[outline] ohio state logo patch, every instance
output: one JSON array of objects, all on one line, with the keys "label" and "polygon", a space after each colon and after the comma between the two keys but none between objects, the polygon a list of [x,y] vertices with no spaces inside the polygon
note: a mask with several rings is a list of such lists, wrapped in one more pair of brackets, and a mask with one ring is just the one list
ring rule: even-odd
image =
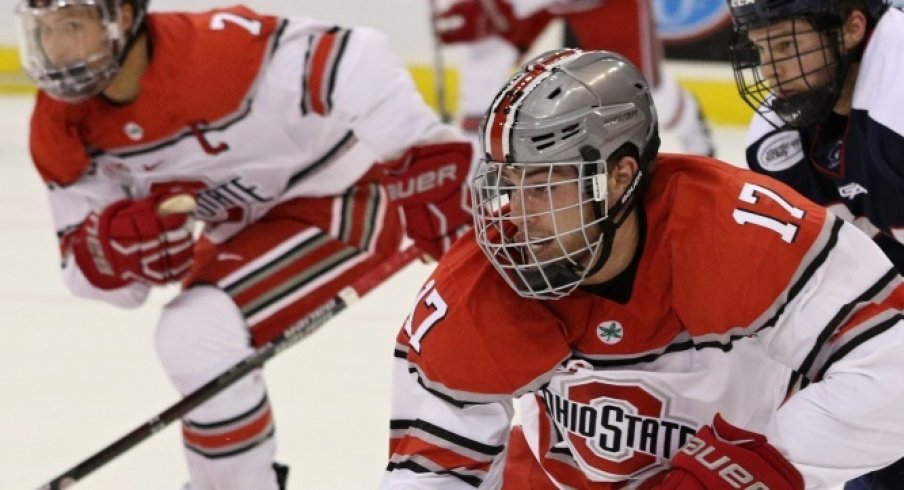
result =
[{"label": "ohio state logo patch", "polygon": [[573,456],[584,472],[594,481],[607,482],[620,481],[633,477],[669,460],[697,431],[697,424],[670,413],[668,397],[656,390],[636,382],[621,384],[615,382],[583,379],[562,383],[563,393],[546,390],[542,391],[546,408],[571,450]]},{"label": "ohio state logo patch", "polygon": [[141,126],[134,122],[129,122],[125,124],[123,129],[125,134],[133,141],[138,141],[142,139],[144,135],[144,131]]},{"label": "ohio state logo patch", "polygon": [[624,328],[618,321],[606,321],[601,323],[597,327],[597,336],[602,342],[608,345],[613,345],[619,343],[622,339],[624,335]]}]

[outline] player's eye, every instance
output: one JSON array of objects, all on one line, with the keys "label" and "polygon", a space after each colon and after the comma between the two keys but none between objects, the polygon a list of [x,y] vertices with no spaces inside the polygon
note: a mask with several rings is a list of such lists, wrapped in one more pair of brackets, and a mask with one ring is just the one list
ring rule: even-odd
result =
[{"label": "player's eye", "polygon": [[796,45],[792,39],[786,36],[784,36],[777,38],[770,40],[769,45],[770,49],[775,53],[782,54],[786,54],[794,51]]},{"label": "player's eye", "polygon": [[551,190],[549,182],[542,182],[524,183],[520,190],[525,199],[547,199]]},{"label": "player's eye", "polygon": [[81,22],[73,20],[63,23],[62,27],[62,31],[68,34],[75,34],[82,31],[84,27]]}]

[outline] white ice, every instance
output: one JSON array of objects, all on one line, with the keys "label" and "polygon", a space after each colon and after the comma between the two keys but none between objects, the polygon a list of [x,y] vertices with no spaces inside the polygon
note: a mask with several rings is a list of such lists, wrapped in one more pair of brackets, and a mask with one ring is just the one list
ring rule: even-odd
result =
[{"label": "white ice", "polygon": [[[173,290],[158,291],[142,309],[127,311],[72,297],[59,280],[57,245],[42,184],[28,159],[27,128],[32,103],[29,97],[0,97],[0,318],[4,319],[0,341],[0,490],[36,488],[179,400],[156,360],[151,340],[158,311]],[[430,267],[416,263],[316,333],[274,359],[265,369],[276,420],[279,445],[277,460],[290,465],[290,489],[340,490],[374,488],[385,464],[387,452],[389,373],[395,334]],[[82,480],[75,488],[85,489],[176,490],[186,479],[177,422]],[[744,131],[740,128],[715,128],[721,158],[734,162],[743,162]],[[674,140],[666,137],[664,149],[676,149]]]}]

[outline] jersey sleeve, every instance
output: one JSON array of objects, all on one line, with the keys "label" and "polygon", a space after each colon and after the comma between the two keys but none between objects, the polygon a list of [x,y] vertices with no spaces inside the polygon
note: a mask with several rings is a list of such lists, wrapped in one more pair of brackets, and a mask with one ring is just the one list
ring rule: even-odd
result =
[{"label": "jersey sleeve", "polygon": [[853,226],[835,218],[825,241],[820,243],[813,261],[795,277],[795,282],[781,300],[782,304],[772,315],[775,325],[763,332],[767,352],[796,367],[787,399],[766,435],[787,454],[813,488],[828,488],[896,461],[904,451],[904,390],[899,378],[904,369],[904,286],[900,277],[874,242]]},{"label": "jersey sleeve", "polygon": [[[684,262],[678,261],[676,277],[698,277],[678,287],[680,314],[692,326],[724,325],[722,332],[707,332],[706,342],[729,347],[734,337],[758,336],[766,354],[794,370],[787,399],[770,426],[768,436],[804,474],[809,488],[828,488],[896,460],[904,453],[904,413],[897,409],[904,401],[904,387],[896,383],[904,369],[904,315],[904,286],[898,273],[870,237],[780,183],[757,174],[738,170],[720,186],[725,192],[714,202],[700,204],[719,211],[711,223],[701,222],[693,240],[672,240],[688,246],[675,245],[674,257],[684,257]],[[693,332],[701,339],[705,332]]]},{"label": "jersey sleeve", "polygon": [[30,139],[32,158],[38,172],[46,184],[51,213],[60,247],[60,258],[64,283],[73,294],[79,297],[101,300],[121,307],[130,308],[138,306],[144,302],[149,292],[149,286],[135,283],[117,290],[104,290],[94,287],[80,271],[75,261],[71,258],[68,244],[72,235],[89,212],[126,197],[124,191],[110,182],[98,178],[87,150],[80,139],[78,127],[68,123],[67,111],[64,106],[39,93],[32,117]]},{"label": "jersey sleeve", "polygon": [[107,204],[127,197],[122,189],[109,182],[98,178],[90,171],[77,181],[67,186],[52,184],[48,186],[49,197],[51,212],[60,246],[61,263],[64,283],[73,294],[79,297],[103,301],[122,308],[134,308],[144,303],[150,291],[150,286],[136,282],[114,290],[106,290],[98,288],[91,284],[81,271],[71,254],[69,243],[73,234],[91,210],[104,208]]},{"label": "jersey sleeve", "polygon": [[[516,325],[509,321],[511,304],[499,300],[509,295],[508,286],[487,276],[496,272],[491,269],[472,276],[469,269],[448,267],[457,260],[456,254],[468,240],[462,240],[447,255],[417,296],[415,306],[398,336],[394,362],[391,419],[390,459],[380,489],[413,488],[449,489],[468,488],[500,488],[503,461],[513,413],[513,398],[547,382],[554,369],[569,353],[567,343],[553,318],[541,311],[520,311],[517,317],[522,321]],[[462,282],[451,280],[450,273],[463,276]],[[484,258],[471,255],[486,265]]]},{"label": "jersey sleeve", "polygon": [[392,51],[385,35],[371,28],[355,28],[350,30],[338,31],[336,42],[344,44],[336,64],[334,88],[331,95],[332,110],[350,126],[357,137],[383,160],[395,159],[412,146],[445,141],[466,141],[458,129],[442,123],[417,90],[409,72],[398,55]]},{"label": "jersey sleeve", "polygon": [[414,366],[409,363],[406,353],[409,346],[400,338],[393,361],[389,459],[380,489],[402,489],[423,488],[446,490],[475,488],[485,484],[489,488],[499,488],[501,481],[502,464],[513,411],[512,400],[499,397],[495,402],[487,400],[479,403],[463,403],[428,388]]},{"label": "jersey sleeve", "polygon": [[91,162],[80,136],[80,128],[70,121],[70,109],[64,104],[51,99],[40,91],[37,96],[30,123],[29,146],[32,159],[36,169],[44,182],[50,184],[67,185],[73,183],[89,170]]}]

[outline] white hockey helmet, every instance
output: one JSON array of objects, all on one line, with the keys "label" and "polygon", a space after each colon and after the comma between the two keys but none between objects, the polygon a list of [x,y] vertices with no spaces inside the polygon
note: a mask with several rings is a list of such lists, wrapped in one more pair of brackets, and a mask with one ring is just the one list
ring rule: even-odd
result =
[{"label": "white hockey helmet", "polygon": [[[497,270],[520,296],[538,299],[558,299],[571,293],[585,278],[599,270],[608,258],[618,223],[609,216],[625,219],[639,198],[655,162],[659,144],[657,117],[648,84],[639,70],[624,57],[611,52],[565,49],[548,52],[528,62],[499,92],[488,111],[480,131],[481,145],[484,156],[472,185],[476,241]],[[610,207],[607,192],[608,162],[615,162],[630,154],[638,161],[639,169],[627,191]]]},{"label": "white hockey helmet", "polygon": [[[98,94],[106,88],[119,71],[122,61],[143,24],[147,9],[147,0],[21,0],[16,10],[20,57],[23,70],[36,85],[53,98],[67,102],[79,102]],[[122,30],[122,6],[125,2],[133,7],[133,21],[129,30]]]}]

